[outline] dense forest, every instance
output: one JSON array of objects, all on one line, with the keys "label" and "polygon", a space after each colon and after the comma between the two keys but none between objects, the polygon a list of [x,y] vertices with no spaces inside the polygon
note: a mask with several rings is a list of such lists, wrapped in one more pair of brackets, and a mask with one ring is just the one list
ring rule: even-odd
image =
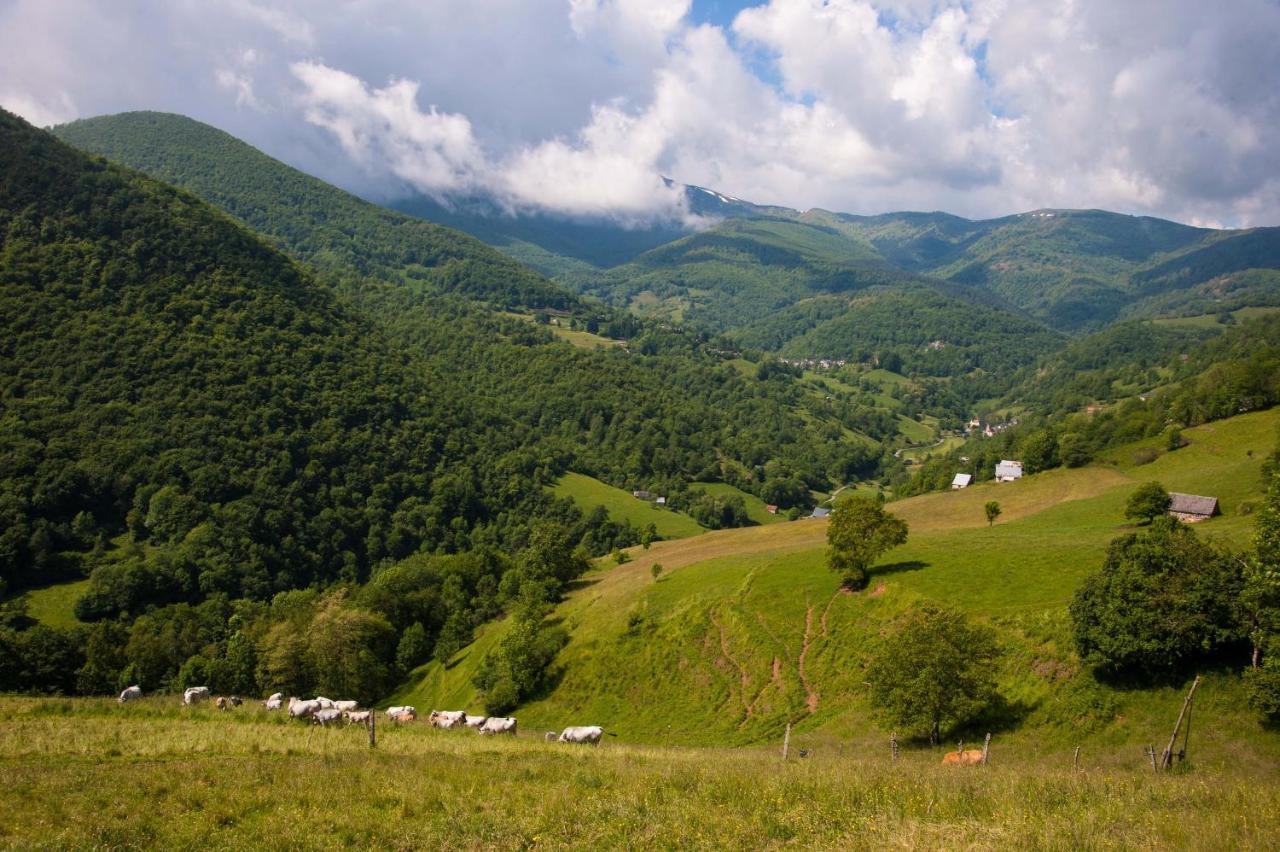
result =
[{"label": "dense forest", "polygon": [[[192,195],[83,154],[7,114],[0,117],[0,291],[3,347],[0,351],[0,591],[7,593],[85,575],[91,581],[75,612],[88,626],[60,630],[31,623],[20,595],[0,610],[1,684],[19,689],[103,692],[132,677],[157,688],[207,680],[222,689],[314,687],[371,698],[408,667],[465,645],[477,623],[509,610],[541,638],[541,608],[596,555],[647,534],[552,499],[543,487],[569,468],[639,486],[724,478],[761,490],[773,482],[820,484],[876,469],[880,453],[842,437],[839,422],[802,414],[806,399],[788,373],[750,377],[712,354],[699,334],[616,319],[635,333],[626,348],[577,350],[532,321],[498,312],[462,296],[507,292],[467,278],[498,281],[506,259],[451,265],[456,287],[396,279],[391,266],[361,265],[360,253],[393,239],[372,224],[350,260],[300,266],[313,234],[298,232],[295,261]],[[511,663],[494,676],[493,689],[508,696],[538,681]],[[297,635],[320,630],[346,638],[331,645],[298,647]],[[584,308],[579,316],[609,324],[613,315]],[[369,675],[358,683],[336,680],[358,670]],[[344,655],[367,654],[366,667]]]}]

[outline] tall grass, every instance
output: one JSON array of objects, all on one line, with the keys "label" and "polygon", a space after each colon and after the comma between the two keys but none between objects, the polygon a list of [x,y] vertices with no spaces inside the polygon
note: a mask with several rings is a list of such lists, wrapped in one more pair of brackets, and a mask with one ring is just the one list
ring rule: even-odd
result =
[{"label": "tall grass", "polygon": [[817,749],[809,758],[782,763],[775,749],[668,749],[607,742],[598,748],[561,746],[529,735],[513,740],[433,730],[424,725],[379,728],[379,747],[371,752],[362,729],[317,729],[248,707],[224,715],[208,708],[179,709],[171,696],[120,707],[100,700],[0,699],[6,722],[0,733],[0,844],[12,848],[114,847],[332,848],[336,845],[387,848],[673,847],[761,849],[779,846],[941,848],[1274,848],[1280,839],[1280,786],[1274,773],[1194,772],[1154,775],[1148,767],[1072,770],[1070,763],[995,752],[990,766],[960,769],[939,766],[936,751],[907,749],[895,764],[886,753]]}]

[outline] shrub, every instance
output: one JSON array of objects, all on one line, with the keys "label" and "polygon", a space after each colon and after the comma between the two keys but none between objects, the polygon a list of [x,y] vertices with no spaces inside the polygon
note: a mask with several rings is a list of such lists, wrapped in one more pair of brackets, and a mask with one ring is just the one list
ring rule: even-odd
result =
[{"label": "shrub", "polygon": [[1102,569],[1084,580],[1070,607],[1076,649],[1084,661],[1106,674],[1152,678],[1178,673],[1188,665],[1202,661],[1244,638],[1236,610],[1243,584],[1239,563],[1229,554],[1200,541],[1193,530],[1171,518],[1159,518],[1148,530],[1116,539],[1110,544]]}]

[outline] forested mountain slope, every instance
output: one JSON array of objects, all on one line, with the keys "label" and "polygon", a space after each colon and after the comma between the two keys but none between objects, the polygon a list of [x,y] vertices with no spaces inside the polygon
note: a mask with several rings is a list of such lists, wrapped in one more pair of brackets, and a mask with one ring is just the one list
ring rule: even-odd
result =
[{"label": "forested mountain slope", "polygon": [[[1280,228],[1222,231],[1099,210],[1041,210],[989,220],[970,220],[944,213],[903,212],[871,216],[759,206],[691,186],[688,192],[690,210],[703,216],[701,231],[688,224],[675,240],[637,255],[583,258],[577,233],[543,216],[539,233],[527,232],[519,250],[495,240],[505,250],[525,252],[565,284],[637,311],[692,320],[720,330],[737,328],[754,312],[780,309],[809,296],[922,279],[952,287],[949,296],[1019,310],[1059,331],[1087,333],[1124,316],[1153,316],[1169,312],[1210,312],[1218,306],[1239,307],[1280,302],[1275,276],[1280,268]],[[602,221],[593,225],[597,239],[609,243],[611,232],[625,243],[630,230]],[[500,220],[474,216],[458,225],[487,239],[486,223]],[[506,234],[518,229],[525,218],[500,217]],[[652,243],[662,229],[650,228],[644,238]],[[844,345],[857,347],[862,341],[849,337]]]},{"label": "forested mountain slope", "polygon": [[503,307],[570,308],[578,302],[572,295],[543,277],[466,234],[371,204],[279,162],[226,133],[177,114],[136,112],[81,120],[55,128],[53,132],[68,143],[138,169],[162,181],[188,189],[321,270],[354,271],[388,280],[421,284],[440,292],[481,299]]},{"label": "forested mountain slope", "polygon": [[357,315],[276,250],[194,197],[132,172],[90,158],[4,112],[0,116],[0,419],[0,514],[0,578],[12,588],[51,580],[79,565],[66,554],[98,547],[127,527],[148,530],[150,542],[169,555],[154,565],[161,598],[224,593],[260,596],[318,581],[359,576],[380,559],[404,555],[421,545],[458,546],[458,534],[521,497],[491,493],[467,506],[450,497],[451,482],[473,482],[511,450],[499,413],[480,406],[465,386],[397,352],[371,323]]},{"label": "forested mountain slope", "polygon": [[[879,451],[842,432],[842,423],[781,373],[759,381],[724,363],[696,332],[637,323],[633,318],[565,296],[572,317],[599,324],[602,333],[631,338],[628,349],[591,352],[553,344],[550,333],[461,296],[506,292],[504,272],[511,262],[460,233],[378,208],[286,167],[222,132],[184,117],[156,113],[132,113],[81,121],[55,130],[77,144],[186,187],[253,226],[259,222],[292,253],[318,267],[321,277],[364,313],[375,318],[392,339],[500,407],[524,429],[523,441],[545,447],[555,470],[570,468],[625,486],[647,487],[722,476],[726,467],[751,488],[761,486],[765,477],[800,477],[815,488],[874,468]],[[420,225],[440,240],[456,236],[462,248],[485,261],[446,267],[461,276],[445,297],[426,279],[401,272],[395,251]],[[311,248],[333,237],[339,213],[361,223],[359,240],[350,241],[340,257]],[[564,293],[537,274],[517,267],[521,275],[556,293]]]}]

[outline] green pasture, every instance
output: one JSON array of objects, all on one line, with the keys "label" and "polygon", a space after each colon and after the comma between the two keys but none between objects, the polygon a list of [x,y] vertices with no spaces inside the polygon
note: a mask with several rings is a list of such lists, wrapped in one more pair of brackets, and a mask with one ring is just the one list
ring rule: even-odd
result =
[{"label": "green pasture", "polygon": [[650,748],[609,736],[596,748],[544,742],[535,730],[513,738],[482,738],[469,731],[438,731],[421,722],[401,727],[379,724],[377,748],[369,749],[363,728],[319,728],[250,706],[223,715],[209,708],[178,708],[175,696],[161,696],[122,706],[102,699],[0,699],[5,724],[0,731],[0,846],[13,849],[126,848],[432,849],[629,848],[757,849],[799,846],[823,848],[1140,848],[1272,849],[1280,832],[1280,786],[1273,771],[1252,765],[1196,766],[1192,772],[1156,775],[1129,754],[1122,761],[1087,749],[1077,771],[1067,750],[1033,752],[994,741],[989,766],[958,768],[940,766],[939,752],[907,744],[894,763],[886,747],[830,743],[795,734],[791,759],[784,764],[777,748]]},{"label": "green pasture", "polygon": [[[1158,479],[1171,489],[1210,494],[1223,499],[1225,515],[1198,525],[1199,533],[1237,547],[1248,545],[1252,519],[1236,508],[1261,498],[1258,466],[1272,444],[1280,413],[1264,411],[1185,431],[1190,445],[1141,466],[1128,463],[1133,446],[1087,468],[1054,470],[1012,483],[990,483],[893,502],[888,507],[911,524],[909,542],[881,559],[865,592],[844,593],[825,563],[825,521],[812,521],[716,532],[633,550],[633,560],[618,567],[607,561],[578,582],[554,615],[572,637],[558,659],[553,688],[516,711],[522,722],[542,730],[570,724],[602,724],[634,742],[693,745],[777,742],[788,722],[814,742],[886,738],[870,713],[861,674],[887,624],[917,602],[932,601],[960,608],[996,629],[1006,653],[998,673],[1004,695],[1017,704],[1016,722],[1004,721],[1000,736],[1027,747],[1097,743],[1130,755],[1156,737],[1176,711],[1179,689],[1124,690],[1097,683],[1073,656],[1066,606],[1082,578],[1099,567],[1109,541],[1134,529],[1123,515],[1127,495],[1145,479]],[[1217,749],[1221,760],[1280,760],[1280,735],[1261,729],[1245,704],[1238,676],[1226,672],[1212,679],[1204,700],[1221,704]],[[419,673],[411,692],[424,704],[474,709],[479,701],[469,683],[483,651],[506,627],[498,622],[447,668],[432,663]],[[1004,512],[992,527],[986,524],[982,505],[998,501]],[[664,567],[656,581],[650,570],[655,561]]]},{"label": "green pasture", "polygon": [[627,491],[614,487],[588,476],[570,472],[560,478],[551,489],[557,497],[569,497],[581,509],[588,512],[598,506],[604,506],[611,518],[617,521],[625,521],[639,529],[644,529],[650,524],[654,524],[659,535],[665,539],[672,539],[698,535],[706,530],[686,515],[658,506],[652,502],[635,498]]},{"label": "green pasture", "polygon": [[758,497],[731,485],[723,483],[695,482],[691,487],[702,489],[710,495],[719,497],[736,496],[741,497],[746,507],[748,515],[753,522],[763,525],[778,523],[787,520],[784,516],[769,513],[763,500]]}]

